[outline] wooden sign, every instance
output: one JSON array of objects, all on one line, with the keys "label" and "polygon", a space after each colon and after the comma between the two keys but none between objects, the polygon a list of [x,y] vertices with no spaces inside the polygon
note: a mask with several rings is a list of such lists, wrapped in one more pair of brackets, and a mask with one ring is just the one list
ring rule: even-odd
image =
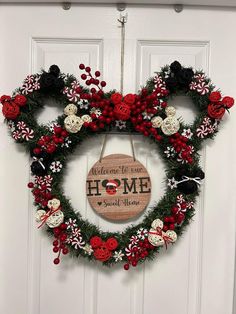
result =
[{"label": "wooden sign", "polygon": [[86,184],[86,191],[89,202],[91,206],[97,213],[110,220],[122,221],[127,220],[140,214],[146,207],[150,201],[151,191],[151,183],[149,175],[145,167],[138,161],[134,161],[133,157],[121,154],[113,154],[105,157],[100,161],[96,162],[89,172]]}]

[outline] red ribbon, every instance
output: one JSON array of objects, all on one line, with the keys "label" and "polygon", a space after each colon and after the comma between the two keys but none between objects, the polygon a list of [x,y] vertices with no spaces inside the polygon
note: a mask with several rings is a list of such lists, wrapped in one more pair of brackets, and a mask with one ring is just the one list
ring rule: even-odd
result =
[{"label": "red ribbon", "polygon": [[155,231],[151,232],[153,231],[150,232],[149,230],[149,234],[152,234],[161,236],[163,239],[164,240],[166,249],[167,249],[167,244],[172,243],[172,238],[168,236],[164,233],[160,227],[157,227]]},{"label": "red ribbon", "polygon": [[37,227],[39,228],[45,224],[48,218],[61,209],[60,205],[57,209],[53,209],[53,207],[51,207],[49,211],[44,215],[41,216],[41,219],[42,223]]}]

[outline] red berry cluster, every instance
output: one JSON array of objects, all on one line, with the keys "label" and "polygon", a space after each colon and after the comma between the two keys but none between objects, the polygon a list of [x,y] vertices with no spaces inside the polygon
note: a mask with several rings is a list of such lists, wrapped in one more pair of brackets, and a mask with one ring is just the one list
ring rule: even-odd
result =
[{"label": "red berry cluster", "polygon": [[156,140],[160,141],[162,138],[158,133],[157,129],[152,127],[152,123],[144,118],[143,113],[153,115],[157,114],[157,106],[164,108],[168,105],[165,101],[161,103],[158,98],[162,98],[168,95],[169,91],[165,88],[156,87],[150,94],[146,88],[142,89],[140,95],[133,94],[129,94],[124,97],[118,93],[112,94],[110,99],[105,98],[102,88],[106,86],[106,82],[97,80],[100,75],[99,71],[95,71],[95,77],[92,76],[90,67],[85,67],[85,64],[80,64],[79,68],[86,71],[80,76],[88,86],[96,86],[90,89],[90,93],[86,94],[80,87],[77,91],[79,94],[81,99],[89,100],[90,106],[92,108],[97,108],[101,110],[101,115],[97,116],[91,113],[92,123],[84,123],[84,126],[90,128],[94,131],[105,128],[105,125],[109,125],[116,120],[124,120],[122,121],[130,120],[136,130],[146,136],[152,135]]},{"label": "red berry cluster", "polygon": [[43,150],[50,154],[54,153],[56,149],[58,144],[63,144],[65,140],[65,139],[68,135],[68,132],[64,129],[61,127],[54,127],[54,134],[52,135],[47,135],[43,136],[39,139],[37,143],[38,147],[34,148],[33,152],[36,155],[40,154],[42,151]]},{"label": "red berry cluster", "polygon": [[181,204],[176,205],[171,208],[172,215],[164,217],[164,224],[163,231],[165,232],[168,230],[174,230],[175,228],[175,224],[181,224],[185,218],[184,210],[185,212],[187,205],[187,203],[186,202],[182,202]]},{"label": "red berry cluster", "polygon": [[112,254],[112,251],[116,249],[118,245],[118,244],[117,240],[113,237],[109,238],[105,241],[102,241],[101,237],[95,236],[90,239],[90,243],[94,251],[94,256],[96,259],[101,261],[104,262],[111,258]]},{"label": "red berry cluster", "polygon": [[[95,74],[95,78],[91,73],[91,69],[88,65],[86,68],[84,64],[80,64],[79,66],[80,70],[85,70],[86,73],[85,73],[81,75],[81,79],[85,81],[86,85],[90,86],[92,85],[96,86],[99,90],[103,90],[101,89],[106,86],[106,82],[105,81],[101,81],[97,78],[101,75],[99,71],[96,71]],[[91,88],[91,93],[95,93],[96,91],[96,89],[95,88]]]},{"label": "red berry cluster", "polygon": [[124,269],[127,270],[131,267],[130,266],[136,267],[138,263],[138,261],[144,259],[149,255],[149,251],[150,251],[154,249],[154,247],[153,245],[149,243],[148,238],[145,238],[142,242],[142,240],[139,241],[137,245],[135,245],[132,249],[132,254],[128,256],[127,255],[128,263],[124,264]]},{"label": "red berry cluster", "polygon": [[191,156],[191,147],[187,145],[188,139],[187,137],[183,136],[182,137],[179,133],[175,133],[174,135],[169,138],[169,141],[173,147],[175,149],[176,153],[180,154],[181,158],[191,164],[192,162],[193,164],[193,160]]},{"label": "red berry cluster", "polygon": [[66,245],[67,235],[65,232],[66,228],[67,230],[67,225],[64,223],[63,222],[60,226],[53,229],[54,233],[55,239],[53,242],[53,251],[54,253],[58,253],[58,255],[54,260],[54,264],[59,264],[60,262],[60,257],[61,253],[65,255],[68,254],[69,251]]},{"label": "red berry cluster", "polygon": [[45,184],[37,185],[39,184],[34,184],[33,182],[29,182],[28,185],[29,188],[32,189],[33,189],[32,194],[33,194],[35,199],[35,203],[43,205],[42,206],[42,207],[46,207],[49,200],[52,199],[52,195],[48,190],[48,186]]}]

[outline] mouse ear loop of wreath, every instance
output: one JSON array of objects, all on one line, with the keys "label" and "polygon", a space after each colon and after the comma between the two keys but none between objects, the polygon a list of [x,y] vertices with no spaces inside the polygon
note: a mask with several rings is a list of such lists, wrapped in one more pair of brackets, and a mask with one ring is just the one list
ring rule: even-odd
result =
[{"label": "mouse ear loop of wreath", "polygon": [[[44,107],[43,99],[44,97],[53,96],[56,100],[61,95],[65,85],[63,75],[60,74],[60,68],[56,65],[51,65],[48,72],[44,71],[36,74],[28,75],[23,82],[23,85],[14,92],[12,96],[6,95],[0,96],[0,102],[2,105],[2,111],[14,139],[19,143],[25,144],[26,143],[33,147],[34,141],[39,139],[42,134],[44,133],[45,125],[39,125],[35,117],[36,112]],[[55,120],[59,119],[57,116]]]}]

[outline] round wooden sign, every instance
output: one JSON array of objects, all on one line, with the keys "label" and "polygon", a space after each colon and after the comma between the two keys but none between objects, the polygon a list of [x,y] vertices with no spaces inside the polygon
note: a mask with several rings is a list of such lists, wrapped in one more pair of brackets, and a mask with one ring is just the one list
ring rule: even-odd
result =
[{"label": "round wooden sign", "polygon": [[96,162],[89,172],[86,184],[86,191],[89,203],[95,211],[106,219],[120,221],[127,220],[140,214],[147,206],[150,200],[151,192],[151,182],[150,177],[145,167],[138,161],[134,161],[133,157],[122,154],[113,154],[105,157],[100,161]]}]

